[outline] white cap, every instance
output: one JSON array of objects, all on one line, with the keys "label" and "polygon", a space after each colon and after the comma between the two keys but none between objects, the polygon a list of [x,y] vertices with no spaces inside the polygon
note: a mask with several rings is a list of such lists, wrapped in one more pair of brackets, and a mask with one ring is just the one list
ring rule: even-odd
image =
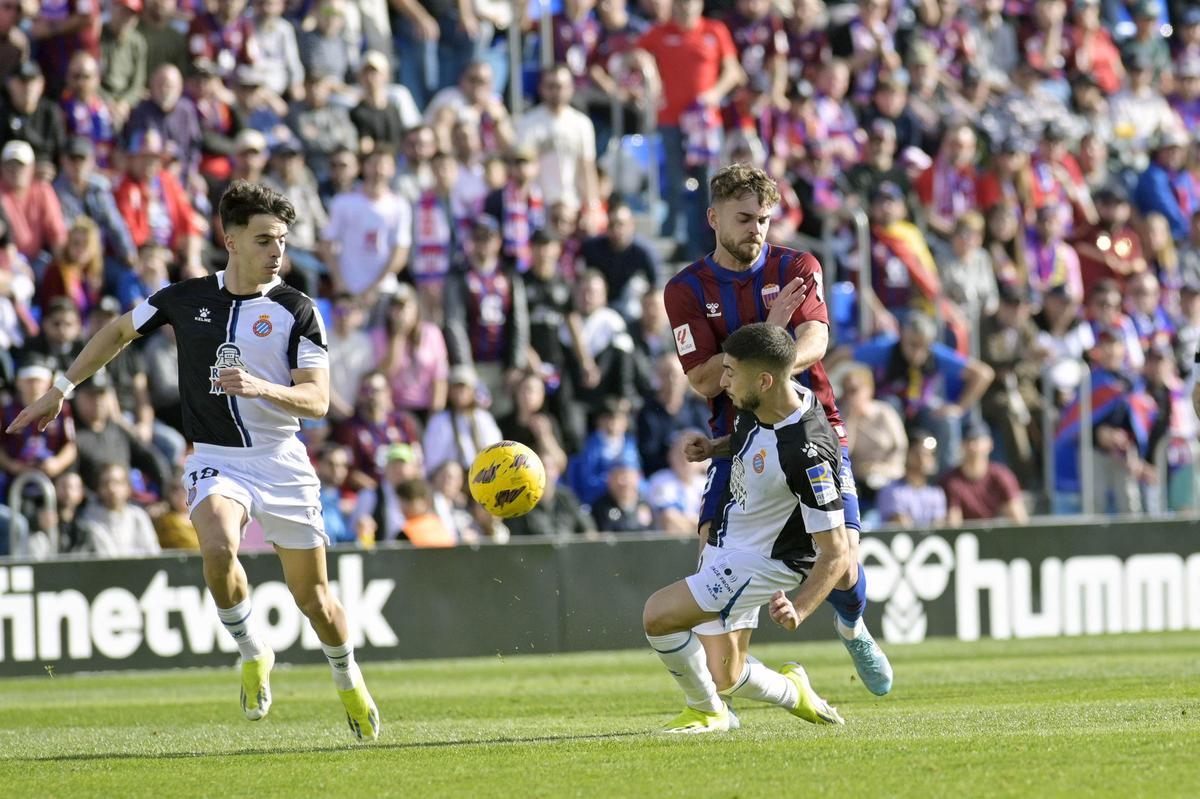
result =
[{"label": "white cap", "polygon": [[34,152],[32,147],[28,142],[21,140],[11,140],[4,145],[2,152],[0,152],[0,161],[6,161],[14,160],[26,165],[32,165],[35,160]]},{"label": "white cap", "polygon": [[268,144],[265,135],[259,131],[251,128],[246,128],[239,132],[235,138],[235,143],[236,151],[240,153],[247,150],[254,150],[262,152],[266,152]]}]

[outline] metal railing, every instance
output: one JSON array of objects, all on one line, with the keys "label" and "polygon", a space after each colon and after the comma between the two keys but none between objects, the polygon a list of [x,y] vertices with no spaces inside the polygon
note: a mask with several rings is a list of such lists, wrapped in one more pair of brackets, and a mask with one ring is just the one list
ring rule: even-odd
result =
[{"label": "metal railing", "polygon": [[[24,490],[27,484],[34,484],[40,489],[45,507],[54,508],[57,501],[56,490],[49,477],[38,471],[27,471],[15,478],[10,485],[8,496],[8,506],[14,517],[20,516]],[[24,552],[28,547],[30,535],[28,524],[24,527],[19,541],[15,536],[20,526],[14,523],[10,528],[10,553]],[[59,550],[59,532],[56,524],[46,531],[49,538],[51,555],[56,555]]]},{"label": "metal railing", "polygon": [[[1080,408],[1079,455],[1079,471],[1081,506],[1081,513],[1092,516],[1096,511],[1095,507],[1091,372],[1086,362],[1080,359],[1065,359],[1079,366],[1079,379],[1076,386]],[[1051,368],[1047,367],[1042,373],[1043,412],[1042,421],[1044,489],[1047,498],[1053,498],[1057,492],[1055,484],[1056,458],[1054,443],[1054,434],[1060,415],[1055,399],[1055,385],[1051,377]]]}]

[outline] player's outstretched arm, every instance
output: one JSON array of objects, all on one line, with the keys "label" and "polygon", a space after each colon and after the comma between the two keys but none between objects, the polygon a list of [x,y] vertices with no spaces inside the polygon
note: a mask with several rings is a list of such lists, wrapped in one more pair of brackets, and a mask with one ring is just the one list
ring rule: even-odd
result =
[{"label": "player's outstretched arm", "polygon": [[257,377],[239,368],[222,368],[218,374],[218,383],[228,394],[249,399],[263,399],[296,417],[315,419],[324,417],[329,408],[329,371],[324,368],[299,368],[291,370],[292,386],[282,386]]},{"label": "player's outstretched arm", "polygon": [[[90,377],[119,354],[127,344],[139,336],[134,326],[131,311],[104,325],[89,341],[67,370],[66,377],[72,384],[77,385]],[[58,387],[53,387],[20,412],[7,429],[6,433],[15,433],[34,423],[38,432],[43,431],[60,412],[64,398],[63,392]]]},{"label": "player's outstretched arm", "polygon": [[794,630],[823,602],[850,565],[850,551],[848,534],[843,524],[832,530],[811,535],[820,552],[808,577],[804,582],[793,600],[789,600],[782,590],[772,597],[769,607],[771,618],[787,630]]}]

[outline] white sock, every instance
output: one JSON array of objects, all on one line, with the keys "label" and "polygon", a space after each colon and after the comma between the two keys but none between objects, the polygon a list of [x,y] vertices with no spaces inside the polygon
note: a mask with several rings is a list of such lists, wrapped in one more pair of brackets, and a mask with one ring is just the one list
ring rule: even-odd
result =
[{"label": "white sock", "polygon": [[245,600],[230,608],[217,608],[220,620],[236,642],[243,660],[254,660],[260,658],[267,647],[250,628],[251,600],[248,595]]},{"label": "white sock", "polygon": [[782,707],[789,710],[795,707],[799,698],[795,685],[783,675],[768,668],[760,662],[751,662],[749,657],[740,678],[728,692],[729,696],[736,696]]},{"label": "white sock", "polygon": [[646,635],[648,642],[673,676],[685,694],[687,704],[691,707],[711,713],[720,710],[722,703],[708,668],[705,653],[699,640],[690,630],[661,636]]},{"label": "white sock", "polygon": [[334,681],[339,692],[353,689],[358,675],[358,669],[354,660],[352,643],[347,642],[338,646],[330,646],[322,643],[322,649],[331,667]]},{"label": "white sock", "polygon": [[853,626],[847,626],[840,617],[835,612],[835,621],[837,630],[842,637],[849,640],[854,640],[865,630],[865,626],[862,617],[856,619]]}]

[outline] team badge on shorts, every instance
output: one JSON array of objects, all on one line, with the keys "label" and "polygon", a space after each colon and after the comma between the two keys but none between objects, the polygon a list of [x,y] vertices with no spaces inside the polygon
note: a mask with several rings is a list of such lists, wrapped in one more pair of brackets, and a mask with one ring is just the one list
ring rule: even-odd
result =
[{"label": "team badge on shorts", "polygon": [[814,493],[816,502],[822,505],[827,504],[837,497],[838,493],[832,470],[826,462],[821,462],[806,469],[806,474]]},{"label": "team badge on shorts", "polygon": [[779,295],[781,290],[779,285],[774,283],[764,285],[761,291],[761,294],[764,305],[767,309],[770,309],[774,301]]},{"label": "team badge on shorts", "polygon": [[191,507],[194,503],[196,499],[198,491],[197,492],[197,487],[193,485],[194,486],[189,487],[187,491],[186,503],[188,507]]},{"label": "team badge on shorts", "polygon": [[273,328],[269,315],[263,313],[252,327],[254,334],[259,337],[267,337],[272,332]]}]

